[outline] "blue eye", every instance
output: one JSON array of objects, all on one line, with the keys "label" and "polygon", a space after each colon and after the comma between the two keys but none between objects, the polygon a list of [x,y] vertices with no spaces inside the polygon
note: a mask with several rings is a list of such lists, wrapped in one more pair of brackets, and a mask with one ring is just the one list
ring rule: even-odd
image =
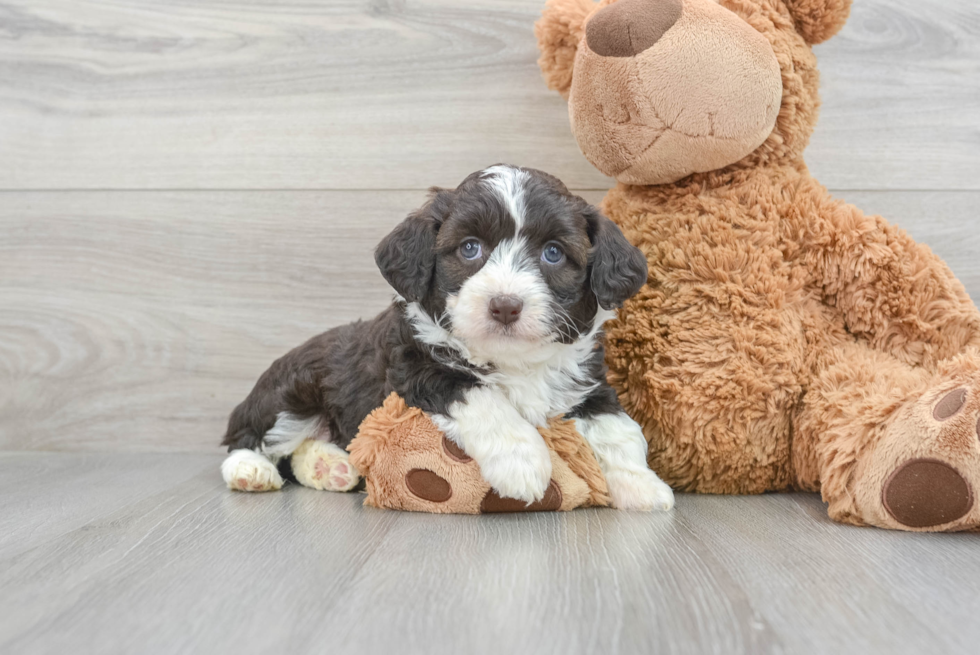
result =
[{"label": "blue eye", "polygon": [[464,259],[470,260],[474,260],[478,258],[482,255],[482,246],[478,239],[467,239],[460,245],[459,252]]},{"label": "blue eye", "polygon": [[550,264],[559,264],[564,258],[564,254],[561,248],[556,244],[547,244],[542,252],[542,260]]}]

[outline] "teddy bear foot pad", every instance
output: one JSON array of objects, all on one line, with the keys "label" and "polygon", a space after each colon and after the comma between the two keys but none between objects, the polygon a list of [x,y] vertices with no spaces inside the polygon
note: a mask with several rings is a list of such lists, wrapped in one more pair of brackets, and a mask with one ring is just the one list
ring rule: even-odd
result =
[{"label": "teddy bear foot pad", "polygon": [[894,423],[886,428],[868,472],[863,477],[867,480],[881,480],[879,496],[883,518],[887,522],[894,521],[905,529],[922,530],[965,530],[980,526],[980,509],[976,502],[974,489],[980,481],[980,379],[973,384],[931,390],[899,411]]}]

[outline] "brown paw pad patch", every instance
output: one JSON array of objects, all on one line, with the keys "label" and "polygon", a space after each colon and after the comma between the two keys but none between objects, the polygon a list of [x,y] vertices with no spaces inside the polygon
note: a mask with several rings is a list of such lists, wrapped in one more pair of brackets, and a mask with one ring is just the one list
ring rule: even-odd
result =
[{"label": "brown paw pad patch", "polygon": [[882,500],[887,511],[898,522],[911,528],[929,528],[954,521],[966,515],[973,507],[973,493],[967,481],[953,468],[944,462],[933,459],[915,459],[907,462],[894,471],[885,482],[882,493]]},{"label": "brown paw pad patch", "polygon": [[562,501],[562,494],[553,479],[549,485],[542,499],[528,505],[519,500],[500,497],[495,490],[490,490],[486,495],[481,503],[480,509],[482,513],[500,513],[546,511],[556,511],[560,509]]},{"label": "brown paw pad patch", "polygon": [[421,499],[439,503],[448,501],[452,496],[452,489],[449,482],[432,471],[425,469],[413,469],[406,474],[406,485],[410,492]]},{"label": "brown paw pad patch", "polygon": [[945,421],[958,413],[966,403],[967,395],[966,389],[959,388],[947,393],[936,405],[934,409],[933,416],[937,421]]},{"label": "brown paw pad patch", "polygon": [[447,456],[457,462],[465,463],[473,460],[470,458],[461,447],[447,437],[443,435],[442,445]]}]

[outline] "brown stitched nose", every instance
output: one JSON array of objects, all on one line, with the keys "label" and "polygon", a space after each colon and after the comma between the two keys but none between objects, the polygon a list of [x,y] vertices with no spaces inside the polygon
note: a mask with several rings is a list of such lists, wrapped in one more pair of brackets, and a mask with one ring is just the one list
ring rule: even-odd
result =
[{"label": "brown stitched nose", "polygon": [[682,9],[682,0],[620,0],[597,12],[589,21],[586,28],[586,38],[588,46],[592,51],[601,56],[620,57],[632,57],[646,50],[655,44],[680,18]]},{"label": "brown stitched nose", "polygon": [[499,296],[492,298],[489,304],[489,312],[494,321],[507,325],[515,321],[519,318],[524,303],[518,298],[511,296]]}]

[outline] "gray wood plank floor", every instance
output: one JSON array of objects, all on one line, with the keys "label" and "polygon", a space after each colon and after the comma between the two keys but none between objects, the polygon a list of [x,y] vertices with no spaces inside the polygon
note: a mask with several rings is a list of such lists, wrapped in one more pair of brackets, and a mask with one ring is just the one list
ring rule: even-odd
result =
[{"label": "gray wood plank floor", "polygon": [[[0,454],[2,535],[0,554],[0,652],[9,653],[324,653],[719,653],[973,653],[980,633],[980,558],[976,557],[978,535],[914,535],[847,527],[828,522],[823,505],[814,495],[772,495],[744,498],[680,495],[675,513],[651,515],[587,509],[570,513],[473,517],[422,515],[361,508],[361,494],[335,494],[291,486],[279,493],[249,495],[226,491],[215,471],[221,458],[213,455],[23,454]],[[44,508],[55,508],[71,520],[56,528]]]}]

